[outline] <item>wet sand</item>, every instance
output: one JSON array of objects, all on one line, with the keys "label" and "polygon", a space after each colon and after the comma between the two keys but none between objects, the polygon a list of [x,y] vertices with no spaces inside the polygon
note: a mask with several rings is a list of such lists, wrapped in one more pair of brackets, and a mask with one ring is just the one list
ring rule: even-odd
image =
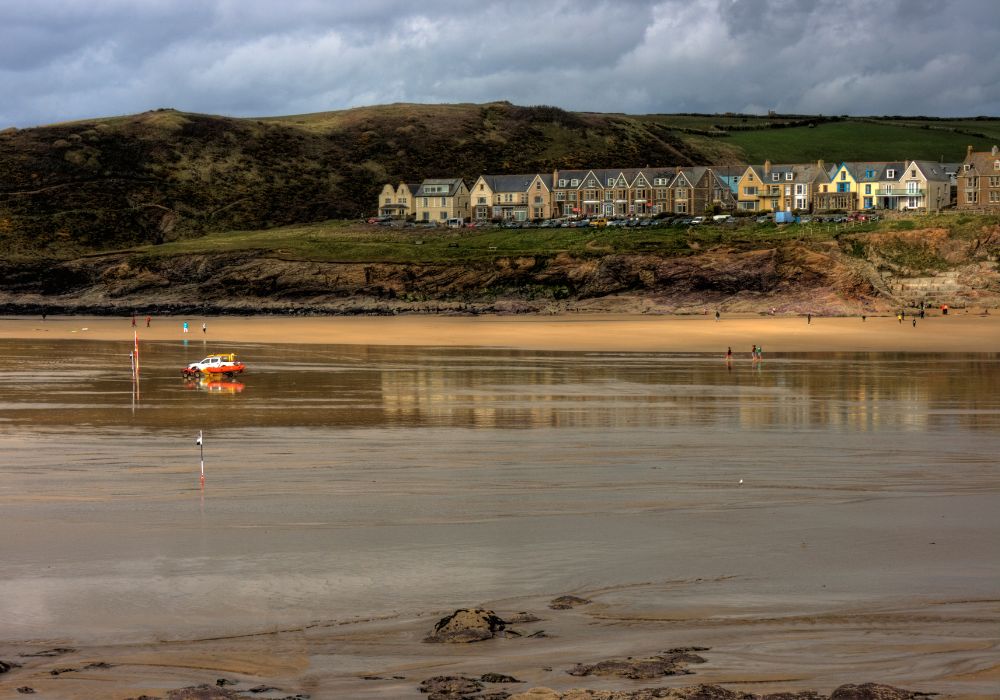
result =
[{"label": "wet sand", "polygon": [[[147,329],[143,318],[139,318],[137,330],[142,340],[157,341],[181,340],[210,342],[215,352],[224,350],[217,344],[229,342],[459,347],[466,346],[563,351],[670,352],[725,352],[728,346],[737,354],[749,352],[751,345],[761,345],[766,352],[869,351],[928,352],[995,352],[1000,350],[1000,314],[955,312],[945,317],[936,312],[913,325],[909,316],[900,324],[895,317],[869,317],[865,322],[858,317],[813,318],[810,324],[805,317],[725,316],[717,323],[712,316],[668,316],[618,315],[446,317],[432,316],[363,317],[155,317]],[[99,340],[122,340],[133,336],[130,318],[57,317],[42,319],[35,317],[0,317],[0,338],[73,338]],[[182,333],[182,323],[189,321],[189,333]]]},{"label": "wet sand", "polygon": [[[183,403],[169,429],[134,433],[120,412],[99,420],[80,394],[102,388],[84,371],[73,386],[56,385],[52,400],[84,405],[82,435],[48,426],[41,440],[17,451],[18,432],[0,433],[5,573],[19,602],[0,636],[0,659],[24,665],[0,677],[0,699],[19,697],[16,687],[33,687],[39,697],[121,699],[229,678],[243,692],[262,684],[280,689],[253,697],[419,698],[419,682],[434,675],[510,674],[524,682],[487,689],[520,692],[530,687],[616,689],[715,683],[754,693],[814,689],[827,693],[842,683],[874,681],[956,698],[993,698],[1000,678],[1000,482],[995,465],[998,409],[991,361],[949,402],[926,392],[960,383],[938,359],[906,360],[915,379],[880,386],[859,367],[875,372],[884,359],[816,368],[797,357],[773,385],[781,360],[752,373],[745,361],[730,376],[718,361],[681,357],[681,378],[647,383],[666,357],[628,374],[600,374],[608,356],[557,360],[587,363],[578,376],[541,381],[494,375],[455,387],[459,351],[406,374],[408,350],[359,368],[352,417],[373,400],[413,414],[415,429],[297,432],[258,405],[230,466],[211,452],[209,488],[202,502],[181,460],[191,456],[192,410],[223,406],[223,395]],[[230,318],[190,319],[190,342],[301,343],[509,347],[548,350],[715,352],[729,344],[745,358],[751,342],[773,354],[800,351],[996,351],[999,330],[992,317],[970,315],[925,319],[915,329],[891,319],[673,318]],[[527,610],[542,620],[513,627],[545,637],[496,639],[469,645],[423,644],[438,618],[464,606],[486,606],[504,617]],[[568,668],[609,658],[643,657],[683,645],[709,647],[694,675],[648,681],[571,677]],[[132,335],[129,319],[0,319],[0,337],[122,340]],[[150,374],[171,376],[148,387],[154,421],[175,387],[180,320],[156,319],[142,338],[170,342],[150,356]],[[83,634],[63,623],[60,585],[81,591],[103,604],[71,614],[88,625]],[[315,602],[351,583],[372,599],[383,595],[377,611]],[[317,556],[337,549],[363,563],[377,554],[386,559],[370,573],[317,566]],[[260,374],[247,379],[246,399],[274,402],[283,395]],[[476,356],[466,374],[476,378],[518,357]],[[574,610],[550,611],[548,600],[566,593],[594,601]],[[290,349],[271,350],[274,375],[289,376]],[[308,623],[275,604],[291,597],[311,612]],[[340,379],[317,393],[341,402],[349,383]],[[270,413],[290,414],[305,394],[301,389]],[[546,430],[514,431],[504,412],[519,426],[536,417]],[[44,630],[28,638],[9,634],[15,624]],[[295,553],[270,565],[254,553]],[[442,419],[467,408],[470,426]],[[725,405],[712,410],[717,395],[733,401],[734,423]],[[278,475],[274,455],[296,455]],[[451,532],[435,550],[426,534]],[[335,362],[342,375],[357,361],[352,356]],[[61,462],[68,476],[50,476],[52,461]],[[136,604],[144,590],[155,603],[150,609]],[[51,656],[31,656],[60,646],[71,650]],[[337,376],[317,360],[315,374]],[[177,430],[187,450],[178,459]],[[578,415],[605,416],[591,425]],[[171,625],[141,624],[154,616]],[[141,462],[125,454],[139,446]]]}]

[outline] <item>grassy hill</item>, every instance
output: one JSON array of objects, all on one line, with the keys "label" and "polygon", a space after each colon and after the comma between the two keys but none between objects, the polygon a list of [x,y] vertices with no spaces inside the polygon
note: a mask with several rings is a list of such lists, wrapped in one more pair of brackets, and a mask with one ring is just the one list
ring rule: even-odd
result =
[{"label": "grassy hill", "polygon": [[158,110],[137,115],[89,120],[0,133],[0,256],[39,255],[65,258],[93,251],[189,239],[213,232],[261,229],[367,215],[373,211],[378,190],[385,182],[458,175],[470,180],[482,173],[546,171],[558,168],[761,162],[766,158],[778,162],[916,158],[962,160],[967,143],[984,150],[1000,139],[1000,119],[941,120],[920,118],[853,119],[791,115],[640,115],[574,113],[551,107],[520,107],[505,103],[445,105],[399,104],[315,114],[255,119],[241,119]]}]

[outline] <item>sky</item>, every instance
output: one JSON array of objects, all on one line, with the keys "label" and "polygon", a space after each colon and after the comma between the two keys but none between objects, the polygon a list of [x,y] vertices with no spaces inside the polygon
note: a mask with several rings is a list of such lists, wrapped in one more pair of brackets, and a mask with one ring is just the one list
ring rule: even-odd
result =
[{"label": "sky", "polygon": [[571,110],[632,113],[715,112],[955,116],[1000,115],[1000,0],[508,0],[504,1],[404,0],[0,0],[0,128],[141,112],[162,107],[233,116],[268,116],[306,113],[397,102],[441,103],[507,101],[521,105],[552,105]]}]

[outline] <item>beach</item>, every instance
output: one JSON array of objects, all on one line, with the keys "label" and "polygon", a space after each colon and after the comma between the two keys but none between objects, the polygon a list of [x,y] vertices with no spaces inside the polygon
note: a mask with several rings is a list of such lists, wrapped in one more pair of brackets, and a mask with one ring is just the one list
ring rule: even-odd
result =
[{"label": "beach", "polygon": [[[963,700],[993,698],[1000,679],[1000,475],[1000,407],[996,353],[1000,330],[993,314],[935,314],[923,319],[741,316],[389,317],[157,317],[136,319],[143,369],[141,393],[127,374],[133,331],[130,317],[0,318],[0,537],[5,543],[0,585],[0,661],[20,664],[0,676],[0,700],[22,696],[26,686],[42,697],[123,700],[203,684],[261,698],[420,698],[420,682],[438,676],[510,675],[518,683],[485,683],[482,693],[524,693],[531,688],[614,690],[714,684],[752,694],[815,690],[827,696],[841,684],[872,681]],[[698,658],[678,675],[637,678],[569,675],[578,664],[645,658],[695,646]],[[438,621],[460,608],[484,608],[510,623],[493,638],[467,644],[427,643]],[[248,362],[247,375],[224,382],[185,381],[178,369],[201,355],[234,349]],[[196,435],[204,428],[207,481],[199,485]],[[560,596],[575,596],[581,603],[552,607]],[[764,360],[751,362],[750,345],[763,347]]]},{"label": "beach", "polygon": [[[218,346],[227,342],[310,344],[520,348],[530,350],[626,352],[720,352],[748,353],[753,344],[771,352],[996,352],[1000,347],[1000,314],[964,311],[943,315],[936,311],[914,324],[908,314],[902,322],[891,316],[861,317],[788,317],[760,315],[724,316],[717,322],[711,314],[688,316],[606,315],[445,317],[421,315],[378,317],[154,317],[147,329],[144,317],[138,317],[134,328],[129,317],[88,317],[66,316],[0,318],[0,338],[44,338],[110,340],[131,339],[133,330],[145,341],[205,341],[218,353],[224,350]],[[182,332],[186,320],[190,331]]]}]

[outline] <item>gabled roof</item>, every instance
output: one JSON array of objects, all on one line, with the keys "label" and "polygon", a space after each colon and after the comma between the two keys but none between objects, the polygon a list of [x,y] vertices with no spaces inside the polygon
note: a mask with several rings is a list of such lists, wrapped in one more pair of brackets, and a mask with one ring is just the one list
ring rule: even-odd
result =
[{"label": "gabled roof", "polygon": [[933,161],[921,161],[916,160],[908,162],[907,168],[916,166],[924,176],[927,181],[950,182],[952,175],[960,168],[960,164],[952,164]]}]

